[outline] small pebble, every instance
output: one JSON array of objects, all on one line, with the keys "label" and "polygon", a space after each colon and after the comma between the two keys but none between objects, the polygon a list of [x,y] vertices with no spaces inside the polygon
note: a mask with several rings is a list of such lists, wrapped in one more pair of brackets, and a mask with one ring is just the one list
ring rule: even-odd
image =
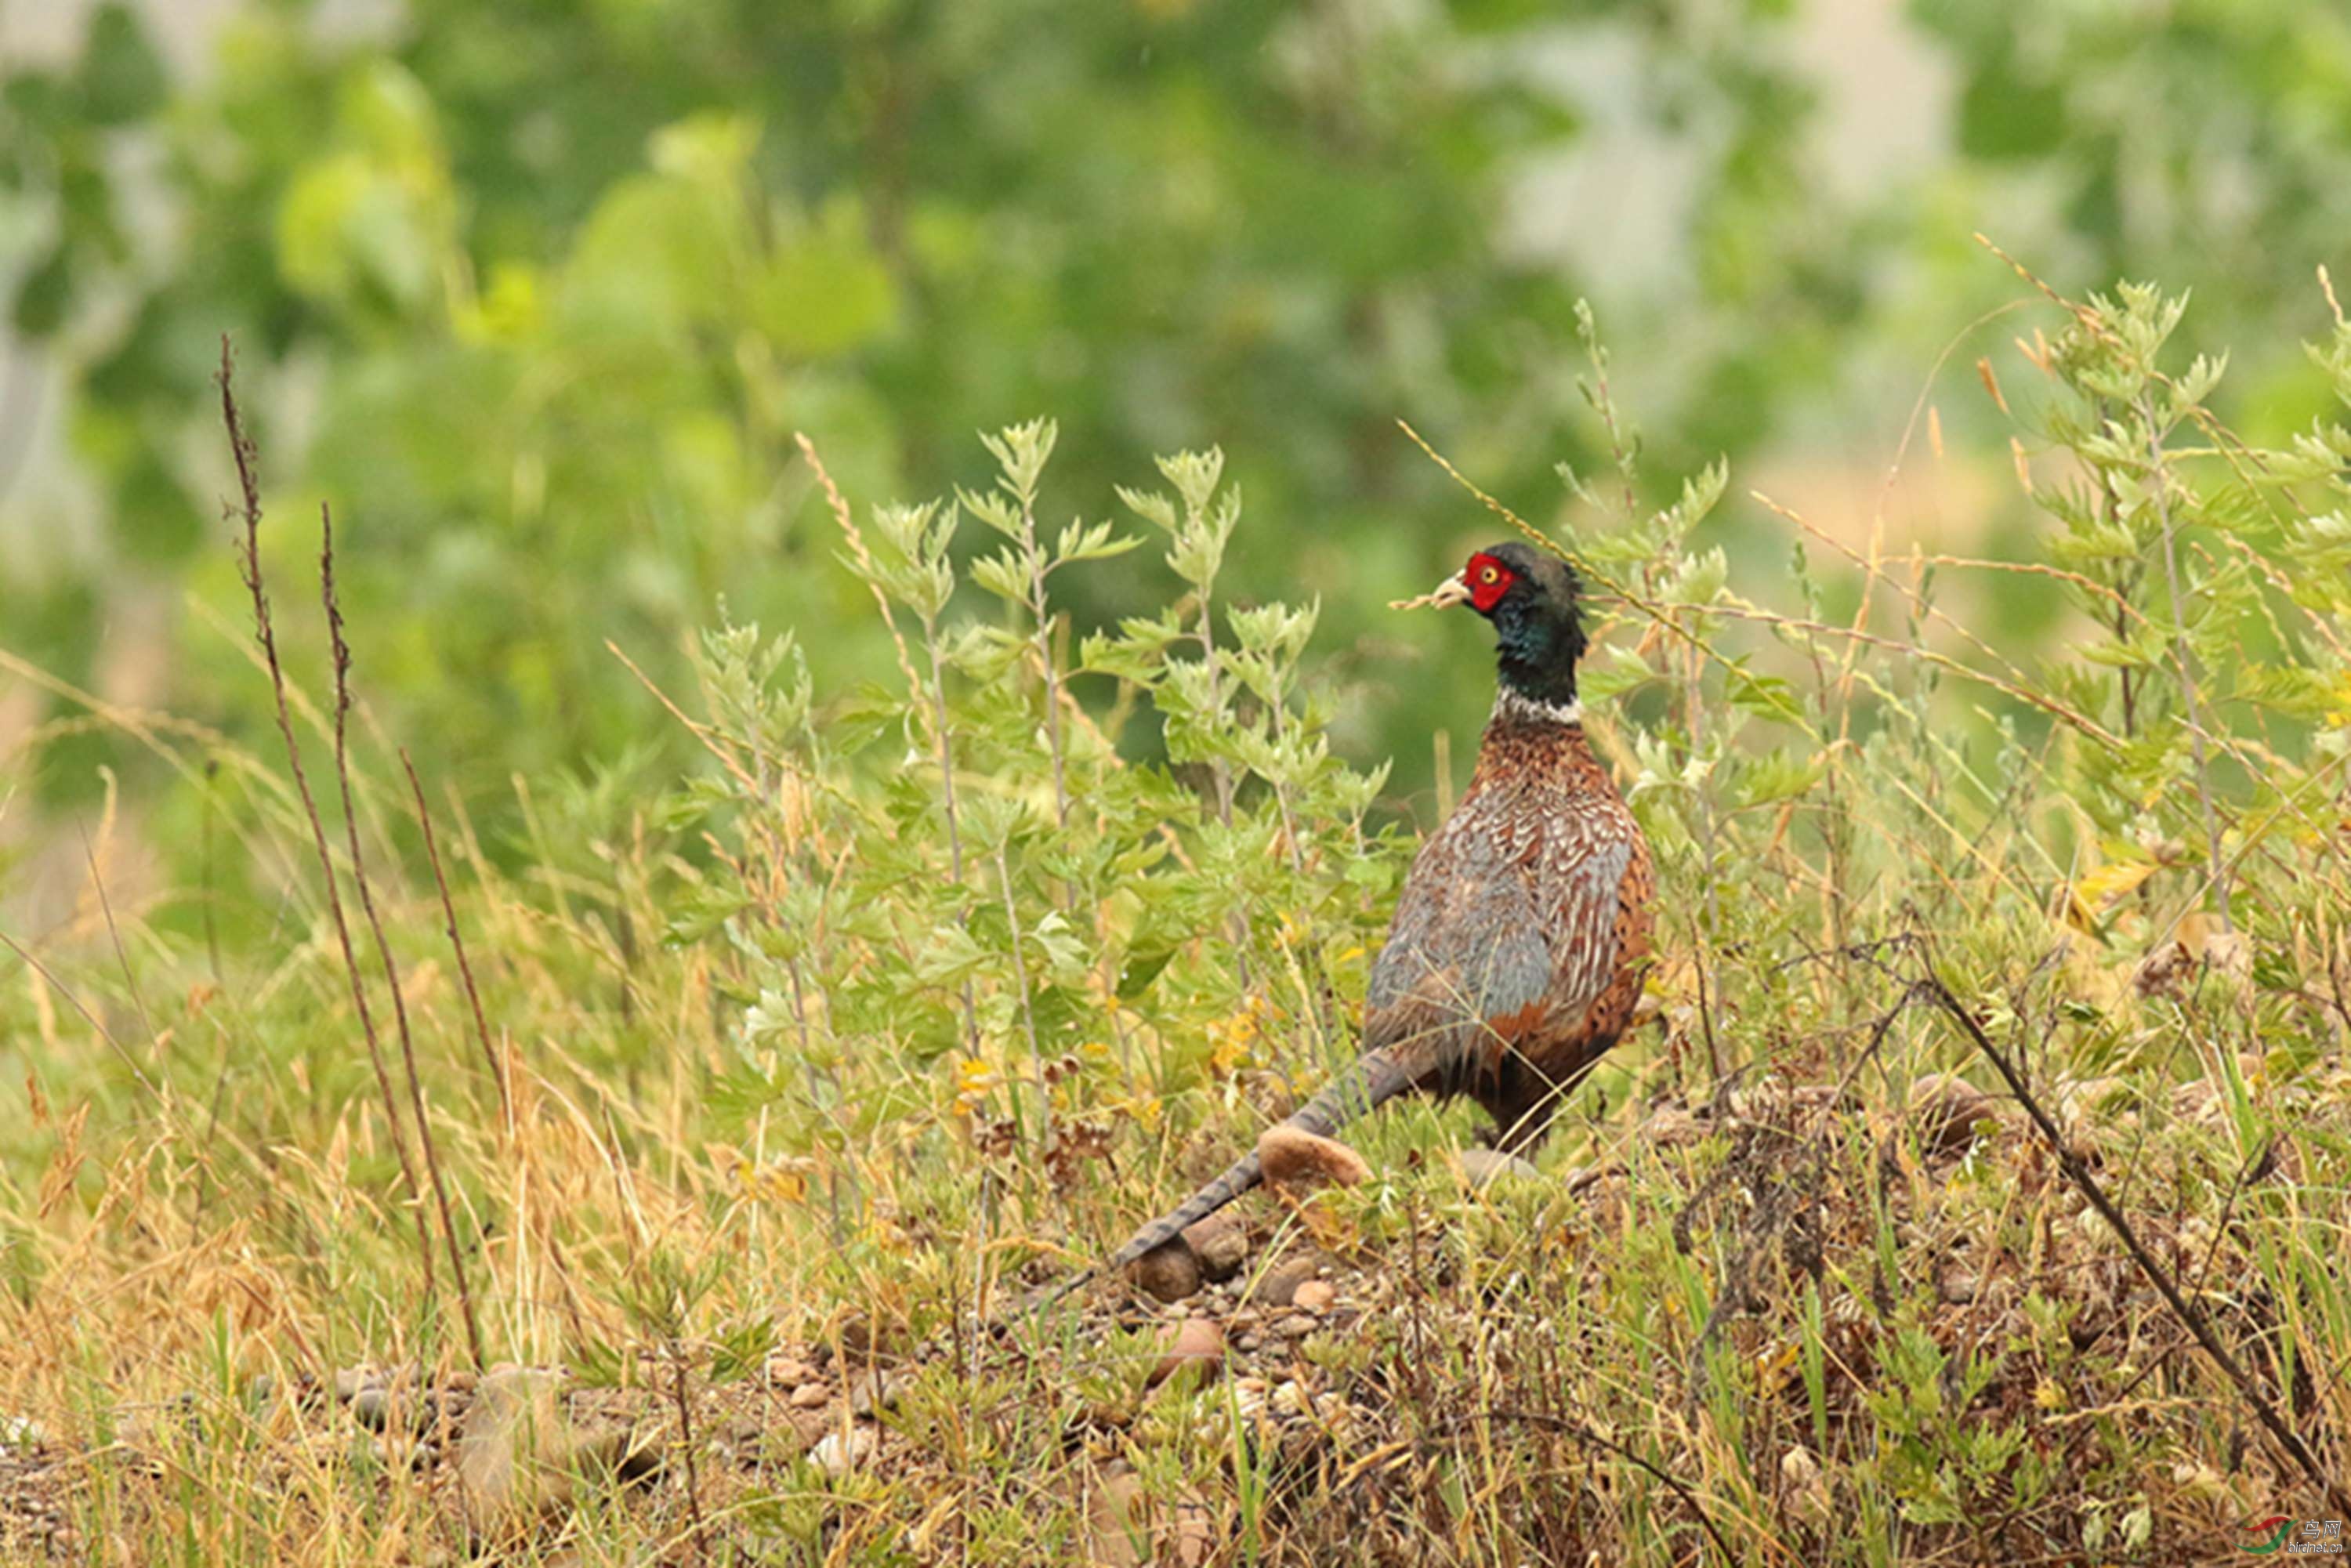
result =
[{"label": "small pebble", "polygon": [[1305,1281],[1298,1285],[1292,1295],[1292,1304],[1301,1311],[1318,1315],[1327,1312],[1335,1302],[1337,1291],[1334,1286],[1326,1281],[1315,1279]]},{"label": "small pebble", "polygon": [[877,1369],[870,1369],[854,1376],[850,1385],[850,1401],[852,1414],[862,1416],[872,1415],[876,1409],[886,1410],[895,1406],[904,1379],[898,1375]]},{"label": "small pebble", "polygon": [[1316,1261],[1310,1255],[1287,1259],[1272,1267],[1252,1285],[1247,1297],[1252,1303],[1265,1307],[1286,1307],[1290,1304],[1299,1287],[1315,1276]]},{"label": "small pebble", "polygon": [[424,1445],[403,1438],[380,1437],[373,1440],[371,1447],[378,1461],[387,1470],[413,1469],[421,1468],[432,1458],[432,1451]]},{"label": "small pebble", "polygon": [[844,1432],[838,1430],[828,1432],[810,1451],[810,1460],[820,1471],[836,1478],[844,1476],[872,1458],[877,1441],[873,1428],[857,1425]]},{"label": "small pebble", "polygon": [[789,1403],[793,1408],[809,1409],[820,1407],[827,1404],[831,1396],[830,1389],[821,1382],[808,1382],[799,1386],[790,1396]]},{"label": "small pebble", "polygon": [[1966,1148],[1973,1140],[1977,1123],[1997,1118],[1997,1106],[1990,1096],[1953,1074],[1930,1074],[1914,1083],[1907,1113],[1924,1152],[1932,1155],[1955,1153]]}]

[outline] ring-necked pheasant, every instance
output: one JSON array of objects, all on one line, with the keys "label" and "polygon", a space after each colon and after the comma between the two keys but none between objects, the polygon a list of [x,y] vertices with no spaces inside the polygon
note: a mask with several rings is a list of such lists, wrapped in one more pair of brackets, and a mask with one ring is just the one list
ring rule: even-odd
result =
[{"label": "ring-necked pheasant", "polygon": [[[1472,607],[1496,628],[1499,688],[1470,788],[1415,860],[1370,979],[1361,1058],[1285,1124],[1323,1136],[1405,1090],[1472,1096],[1494,1119],[1502,1149],[1526,1151],[1541,1139],[1562,1096],[1617,1039],[1634,1016],[1649,944],[1653,864],[1644,835],[1583,734],[1575,669],[1585,644],[1577,610],[1578,578],[1564,561],[1512,541],[1477,553],[1424,602]],[[1260,1183],[1259,1159],[1252,1151],[1167,1215],[1143,1228],[1108,1263],[1113,1270],[1132,1262]]]}]

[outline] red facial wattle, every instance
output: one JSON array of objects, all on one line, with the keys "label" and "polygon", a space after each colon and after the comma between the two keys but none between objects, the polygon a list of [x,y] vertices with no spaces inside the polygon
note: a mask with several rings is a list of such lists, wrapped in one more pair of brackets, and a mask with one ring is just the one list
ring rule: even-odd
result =
[{"label": "red facial wattle", "polygon": [[1463,570],[1461,580],[1469,592],[1471,603],[1479,613],[1490,613],[1516,580],[1516,573],[1494,557],[1481,553],[1472,557]]}]

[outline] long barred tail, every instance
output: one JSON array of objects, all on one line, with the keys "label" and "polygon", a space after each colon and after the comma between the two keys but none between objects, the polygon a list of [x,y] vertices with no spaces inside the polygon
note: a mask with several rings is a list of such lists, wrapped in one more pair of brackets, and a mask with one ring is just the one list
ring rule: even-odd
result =
[{"label": "long barred tail", "polygon": [[1398,1051],[1383,1047],[1366,1052],[1344,1073],[1289,1118],[1284,1124],[1298,1127],[1320,1136],[1329,1136],[1350,1123],[1414,1086],[1421,1075],[1421,1069]]},{"label": "long barred tail", "polygon": [[[1412,1086],[1416,1075],[1395,1053],[1378,1049],[1361,1056],[1352,1068],[1283,1123],[1323,1137]],[[1141,1229],[1105,1266],[1110,1271],[1123,1268],[1259,1185],[1262,1176],[1259,1155],[1253,1151],[1234,1163],[1173,1211]]]},{"label": "long barred tail", "polygon": [[1173,1239],[1185,1228],[1220,1209],[1259,1184],[1262,1173],[1259,1155],[1253,1151],[1235,1162],[1174,1210],[1144,1227],[1108,1261],[1107,1270],[1116,1271]]}]

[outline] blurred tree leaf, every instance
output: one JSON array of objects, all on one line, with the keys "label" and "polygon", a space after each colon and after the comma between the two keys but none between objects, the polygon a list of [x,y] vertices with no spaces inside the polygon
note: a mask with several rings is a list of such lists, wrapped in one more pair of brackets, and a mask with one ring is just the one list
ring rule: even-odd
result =
[{"label": "blurred tree leaf", "polygon": [[163,103],[168,85],[164,66],[149,41],[142,22],[126,0],[108,0],[91,15],[78,79],[86,113],[92,123],[106,126],[125,124],[156,112]]}]

